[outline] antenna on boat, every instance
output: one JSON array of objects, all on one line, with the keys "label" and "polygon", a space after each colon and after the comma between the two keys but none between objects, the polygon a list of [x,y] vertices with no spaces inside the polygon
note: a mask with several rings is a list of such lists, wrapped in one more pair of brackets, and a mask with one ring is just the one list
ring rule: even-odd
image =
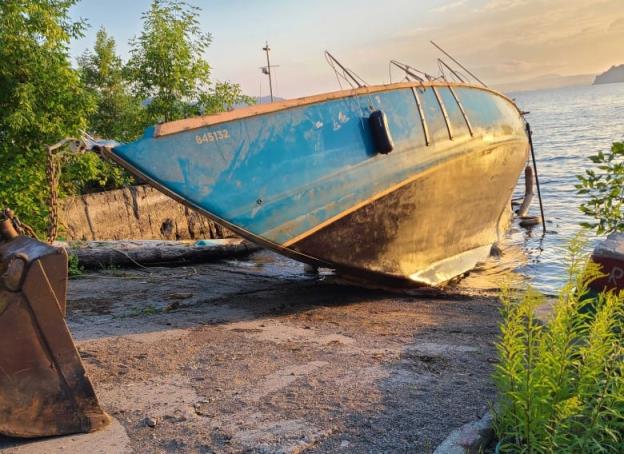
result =
[{"label": "antenna on boat", "polygon": [[418,81],[422,82],[426,81],[421,76],[416,73],[418,73],[424,76],[428,80],[432,80],[433,77],[426,73],[410,66],[410,65],[405,64],[395,60],[390,60],[390,64],[395,66],[399,68],[405,72],[407,78],[409,79],[410,77]]},{"label": "antenna on boat", "polygon": [[483,82],[474,74],[464,66],[457,60],[438,45],[433,41],[431,39],[430,43],[434,46],[446,56],[450,59],[462,69],[471,76],[484,87],[488,86]]},{"label": "antenna on boat", "polygon": [[271,69],[274,68],[279,67],[279,65],[270,65],[270,59],[269,54],[271,50],[269,46],[267,41],[265,45],[262,49],[266,54],[267,61],[267,65],[260,68],[263,74],[268,75],[269,80],[270,98],[271,104],[274,100],[273,96],[272,77],[272,73]]},{"label": "antenna on boat", "polygon": [[[326,50],[325,55],[327,61],[330,66],[334,71],[338,80],[340,86],[340,76],[353,88],[355,88],[353,82],[359,88],[367,86],[367,83],[359,76],[356,73],[342,65],[330,52]],[[335,67],[337,66],[339,67],[340,71]]]}]

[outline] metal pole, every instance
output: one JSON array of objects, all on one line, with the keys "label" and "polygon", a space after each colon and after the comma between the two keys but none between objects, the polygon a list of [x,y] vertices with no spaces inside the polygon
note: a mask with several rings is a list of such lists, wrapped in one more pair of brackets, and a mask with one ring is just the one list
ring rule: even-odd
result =
[{"label": "metal pole", "polygon": [[434,42],[430,41],[432,45],[433,45],[459,66],[475,79],[482,85],[487,88],[487,85],[483,82],[475,75],[471,72],[458,61],[439,46]]},{"label": "metal pole", "polygon": [[533,165],[536,184],[542,222],[543,232],[545,235],[546,231],[546,222],[545,222],[543,206],[541,194],[540,187],[539,179],[536,165],[536,161],[533,143],[532,138],[532,133],[530,125],[527,121],[526,123],[526,129],[528,136]]},{"label": "metal pole", "polygon": [[445,62],[442,59],[438,58],[438,61],[448,69],[459,81],[463,83],[465,82],[458,73],[454,70]]},{"label": "metal pole", "polygon": [[355,75],[347,68],[342,65],[330,52],[326,51],[325,50],[325,54],[342,69],[344,73],[350,77],[359,88],[363,87],[363,86]]},{"label": "metal pole", "polygon": [[271,50],[269,46],[267,41],[265,46],[262,50],[266,51],[267,63],[267,70],[269,79],[270,93],[270,97],[271,103],[273,102],[273,98],[272,79],[271,68],[269,54],[270,50]]},{"label": "metal pole", "polygon": [[412,77],[421,82],[424,82],[424,79],[419,76],[412,71],[411,70],[412,68],[408,65],[402,63],[395,60],[391,60],[390,63],[396,66],[405,72],[407,75]]}]

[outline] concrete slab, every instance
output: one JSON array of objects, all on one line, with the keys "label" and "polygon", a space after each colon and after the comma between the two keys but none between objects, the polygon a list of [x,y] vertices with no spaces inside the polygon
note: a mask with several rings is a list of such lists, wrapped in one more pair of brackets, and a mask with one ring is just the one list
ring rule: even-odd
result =
[{"label": "concrete slab", "polygon": [[0,451],[4,454],[59,454],[78,453],[101,454],[124,454],[133,452],[130,447],[130,440],[124,428],[116,419],[111,424],[103,430],[96,433],[71,435],[62,437],[30,440],[0,439]]}]

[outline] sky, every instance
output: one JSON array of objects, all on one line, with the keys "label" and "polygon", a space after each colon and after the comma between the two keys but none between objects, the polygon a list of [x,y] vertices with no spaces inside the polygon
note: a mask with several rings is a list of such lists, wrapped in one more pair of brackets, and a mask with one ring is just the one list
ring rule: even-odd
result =
[{"label": "sky", "polygon": [[[608,69],[611,65],[624,63],[624,0],[260,0],[187,0],[201,9],[198,19],[204,31],[212,33],[213,41],[205,56],[211,65],[213,79],[239,83],[250,96],[268,95],[268,81],[259,68],[267,63],[262,47],[267,40],[272,48],[271,64],[280,66],[274,69],[274,93],[279,97],[290,98],[339,89],[333,70],[326,63],[323,53],[327,49],[370,84],[387,83],[402,78],[397,70],[389,73],[388,60],[395,59],[429,72],[437,72],[436,58],[441,55],[428,42],[433,39],[488,84],[495,85],[550,75],[596,74]],[[74,58],[93,46],[96,31],[102,26],[116,39],[119,53],[125,60],[128,56],[129,40],[141,32],[141,13],[149,8],[150,0],[83,0],[70,11],[74,19],[85,18],[90,26],[85,37],[72,43],[71,51]]]}]

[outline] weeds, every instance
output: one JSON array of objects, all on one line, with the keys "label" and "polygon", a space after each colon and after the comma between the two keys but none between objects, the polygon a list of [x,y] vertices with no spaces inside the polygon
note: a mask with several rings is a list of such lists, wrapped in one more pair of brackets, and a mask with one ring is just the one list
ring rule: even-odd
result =
[{"label": "weeds", "polygon": [[105,273],[113,277],[117,277],[119,278],[127,276],[127,272],[123,271],[121,267],[112,263],[110,263],[106,265],[100,263],[100,270]]},{"label": "weeds", "polygon": [[161,312],[160,310],[151,305],[148,305],[144,307],[136,307],[131,310],[129,314],[130,317],[149,316],[156,315]]},{"label": "weeds", "polygon": [[543,295],[531,288],[519,294],[506,290],[501,295],[503,321],[498,345],[499,361],[494,376],[498,390],[499,400],[495,418],[495,429],[501,443],[502,452],[547,453],[624,452],[624,345],[622,335],[624,322],[624,294],[604,293],[594,299],[592,311],[587,310],[587,298],[590,283],[601,275],[598,266],[588,261],[582,252],[583,240],[577,237],[569,246],[568,279],[554,304],[552,318],[544,324],[536,320],[535,309],[545,302]]},{"label": "weeds", "polygon": [[84,272],[84,267],[80,263],[77,255],[71,252],[68,256],[68,274],[69,278],[82,276]]}]

